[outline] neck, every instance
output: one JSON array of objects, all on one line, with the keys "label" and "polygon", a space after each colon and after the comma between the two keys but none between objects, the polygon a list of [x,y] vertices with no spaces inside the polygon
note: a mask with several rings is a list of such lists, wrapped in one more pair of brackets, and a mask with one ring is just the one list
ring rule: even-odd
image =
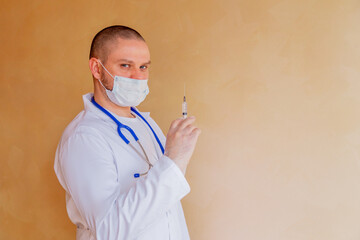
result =
[{"label": "neck", "polygon": [[[104,91],[102,91],[98,88],[100,87],[94,86],[94,98],[97,103],[104,108],[112,112],[121,117],[135,118],[135,117],[131,112],[131,108],[129,107],[122,107],[115,104],[108,98],[104,89],[101,89]],[[103,87],[101,86],[100,86],[101,88]]]}]

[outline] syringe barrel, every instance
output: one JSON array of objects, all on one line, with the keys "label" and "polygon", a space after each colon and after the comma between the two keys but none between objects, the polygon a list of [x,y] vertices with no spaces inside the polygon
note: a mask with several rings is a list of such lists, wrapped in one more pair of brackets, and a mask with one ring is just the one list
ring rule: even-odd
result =
[{"label": "syringe barrel", "polygon": [[188,103],[184,102],[182,104],[182,110],[183,118],[186,118],[187,116],[187,104]]}]

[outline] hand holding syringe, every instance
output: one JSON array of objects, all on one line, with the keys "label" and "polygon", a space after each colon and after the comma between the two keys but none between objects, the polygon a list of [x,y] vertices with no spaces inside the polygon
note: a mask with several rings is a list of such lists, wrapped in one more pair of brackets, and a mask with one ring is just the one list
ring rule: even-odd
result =
[{"label": "hand holding syringe", "polygon": [[185,174],[187,166],[190,160],[197,142],[197,140],[201,132],[201,130],[194,125],[195,120],[194,116],[187,117],[187,106],[185,92],[185,85],[184,87],[184,96],[182,106],[182,117],[175,120],[171,123],[166,139],[165,151],[164,155],[168,157],[175,162],[175,164],[179,167],[181,171]]}]

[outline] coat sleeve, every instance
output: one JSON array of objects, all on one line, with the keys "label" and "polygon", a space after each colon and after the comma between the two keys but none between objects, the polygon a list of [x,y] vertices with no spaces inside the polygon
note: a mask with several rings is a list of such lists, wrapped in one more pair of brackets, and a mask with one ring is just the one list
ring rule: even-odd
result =
[{"label": "coat sleeve", "polygon": [[60,155],[61,163],[61,170],[69,193],[73,199],[82,217],[86,222],[92,233],[98,240],[107,239],[126,239],[140,233],[159,217],[185,196],[191,190],[181,171],[172,160],[163,155],[161,159],[155,163],[153,167],[149,172],[146,178],[140,178],[133,187],[126,192],[121,192],[120,189],[121,182],[117,182],[117,171],[110,147],[100,134],[92,133],[84,133],[80,132],[71,136],[62,147]]}]

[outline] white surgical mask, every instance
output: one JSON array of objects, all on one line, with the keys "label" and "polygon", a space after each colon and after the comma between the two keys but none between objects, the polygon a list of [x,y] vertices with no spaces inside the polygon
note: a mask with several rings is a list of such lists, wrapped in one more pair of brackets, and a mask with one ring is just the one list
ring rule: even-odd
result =
[{"label": "white surgical mask", "polygon": [[148,83],[147,85],[148,80],[140,80],[128,78],[120,76],[113,76],[104,66],[99,59],[99,63],[114,80],[113,89],[109,90],[104,86],[100,79],[98,79],[100,83],[104,88],[109,99],[114,103],[122,107],[137,106],[143,101],[149,92]]}]

